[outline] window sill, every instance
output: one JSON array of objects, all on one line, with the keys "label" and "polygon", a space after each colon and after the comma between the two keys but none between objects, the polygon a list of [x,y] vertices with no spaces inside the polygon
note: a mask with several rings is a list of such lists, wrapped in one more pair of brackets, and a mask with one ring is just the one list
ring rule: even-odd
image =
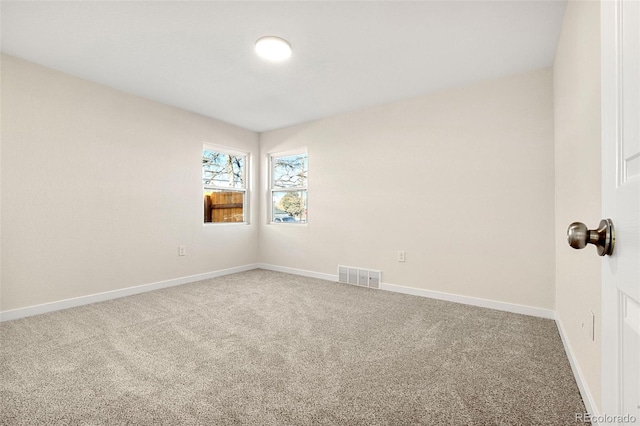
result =
[{"label": "window sill", "polygon": [[207,222],[202,224],[205,227],[226,226],[237,226],[248,225],[251,223],[247,222]]}]

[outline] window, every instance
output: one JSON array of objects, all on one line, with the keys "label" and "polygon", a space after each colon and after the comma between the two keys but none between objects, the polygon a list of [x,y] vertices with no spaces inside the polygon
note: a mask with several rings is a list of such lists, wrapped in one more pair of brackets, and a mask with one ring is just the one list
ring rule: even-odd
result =
[{"label": "window", "polygon": [[246,222],[247,178],[246,174],[247,162],[247,154],[230,151],[206,145],[203,147],[202,172],[204,199],[204,223]]},{"label": "window", "polygon": [[270,188],[271,196],[271,223],[307,223],[307,187],[308,157],[307,152],[303,153],[276,155],[271,156],[270,160],[271,166]]}]

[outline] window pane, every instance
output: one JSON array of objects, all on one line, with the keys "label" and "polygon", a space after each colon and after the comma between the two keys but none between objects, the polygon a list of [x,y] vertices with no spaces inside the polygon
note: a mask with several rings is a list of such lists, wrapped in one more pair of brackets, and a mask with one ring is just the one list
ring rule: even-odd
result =
[{"label": "window pane", "polygon": [[307,154],[301,154],[283,157],[274,157],[272,165],[273,179],[273,188],[291,188],[296,187],[298,188],[307,186],[307,181],[308,159]]},{"label": "window pane", "polygon": [[203,150],[203,186],[209,187],[245,188],[245,162],[246,157],[242,156],[236,156],[225,153],[208,150]]},{"label": "window pane", "polygon": [[307,220],[307,191],[275,191],[271,193],[273,198],[272,203],[273,208],[272,217],[272,221],[275,223],[305,223]]},{"label": "window pane", "polygon": [[227,222],[244,222],[244,215],[245,195],[245,191],[236,191],[214,190],[212,191],[205,191],[204,200],[204,222],[220,223]]}]

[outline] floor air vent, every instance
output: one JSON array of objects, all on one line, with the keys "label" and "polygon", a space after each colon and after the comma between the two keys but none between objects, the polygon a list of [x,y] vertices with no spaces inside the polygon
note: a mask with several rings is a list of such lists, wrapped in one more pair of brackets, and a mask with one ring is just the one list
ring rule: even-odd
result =
[{"label": "floor air vent", "polygon": [[381,280],[381,271],[338,265],[338,282],[373,288],[379,288]]}]

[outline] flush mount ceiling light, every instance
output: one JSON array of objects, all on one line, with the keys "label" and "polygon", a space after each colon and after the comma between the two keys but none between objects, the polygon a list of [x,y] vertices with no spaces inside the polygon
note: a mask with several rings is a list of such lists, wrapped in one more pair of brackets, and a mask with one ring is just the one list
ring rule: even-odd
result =
[{"label": "flush mount ceiling light", "polygon": [[292,52],[290,44],[285,40],[281,38],[273,36],[266,36],[258,39],[255,44],[256,53],[261,57],[267,60],[275,62],[286,60],[291,56]]}]

